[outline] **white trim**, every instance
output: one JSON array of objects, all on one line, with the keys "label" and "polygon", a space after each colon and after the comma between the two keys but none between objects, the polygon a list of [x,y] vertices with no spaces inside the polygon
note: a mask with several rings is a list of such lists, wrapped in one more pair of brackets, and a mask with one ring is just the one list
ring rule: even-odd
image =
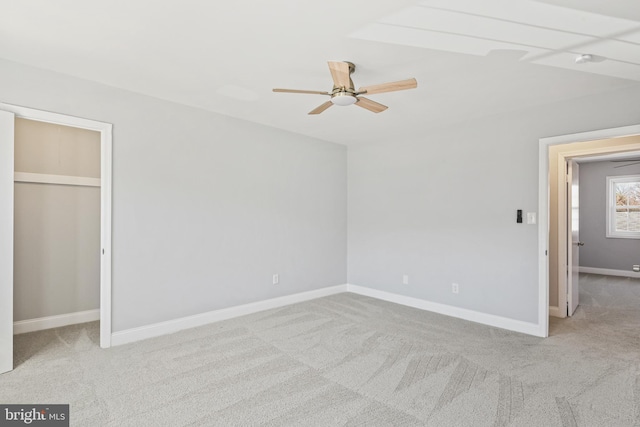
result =
[{"label": "white trim", "polygon": [[[640,125],[632,125],[623,127],[590,131],[572,134],[563,135],[541,138],[540,142],[547,146],[554,145],[559,145],[576,142],[582,142],[599,140],[604,139],[608,139],[627,136],[640,135]],[[590,150],[586,150],[585,155],[597,151],[592,149]],[[604,150],[603,152],[612,152],[608,151]]]},{"label": "white trim", "polygon": [[100,270],[101,274],[100,301],[100,344],[101,348],[107,348],[111,347],[112,332],[111,316],[112,310],[112,147],[113,143],[112,138],[112,124],[107,124],[101,131],[101,235],[102,254]]},{"label": "white trim", "polygon": [[[541,138],[539,142],[539,191],[538,261],[539,265],[538,272],[539,276],[538,309],[539,327],[544,336],[548,336],[549,296],[548,250],[549,240],[549,146],[560,145],[572,143],[636,135],[640,135],[640,124],[622,127],[585,132],[573,134]],[[637,150],[637,148],[626,146],[622,149],[613,144],[609,147],[600,149],[578,150],[574,152],[561,154],[568,157],[575,157],[617,152]]]},{"label": "white trim", "polygon": [[0,103],[0,110],[14,113],[16,117],[91,130],[100,132],[101,138],[101,242],[102,252],[100,274],[100,347],[105,348],[111,347],[111,296],[112,286],[111,279],[112,257],[112,244],[111,240],[112,222],[112,124],[19,106],[8,104]]},{"label": "white trim", "polygon": [[549,243],[549,201],[550,197],[549,178],[549,143],[544,143],[541,139],[539,147],[539,165],[538,212],[538,280],[539,284],[538,295],[538,324],[540,336],[548,337],[549,311],[549,259],[548,255]]},{"label": "white trim", "polygon": [[16,117],[50,123],[102,132],[107,126],[111,127],[112,125],[108,123],[67,115],[29,108],[10,104],[0,103],[0,109],[14,113]]},{"label": "white trim", "polygon": [[270,299],[212,311],[195,315],[116,332],[113,333],[111,344],[115,346],[173,333],[186,329],[201,326],[258,312],[332,295],[347,292],[346,284]]},{"label": "white trim", "polygon": [[558,255],[557,264],[556,278],[558,293],[558,307],[568,306],[568,285],[569,267],[573,265],[568,263],[570,257],[569,244],[570,240],[568,238],[569,234],[568,227],[569,216],[568,207],[568,167],[567,158],[561,153],[557,153],[557,186],[556,190],[557,198],[557,203],[556,218],[560,219],[557,225],[558,246],[557,255]]},{"label": "white trim", "polygon": [[632,271],[611,269],[597,268],[591,267],[587,267],[579,266],[579,273],[596,274],[601,275],[623,277],[636,278],[640,278],[640,273]]},{"label": "white trim", "polygon": [[566,311],[563,316],[563,314],[558,306],[550,306],[549,309],[549,316],[551,316],[561,318],[565,318],[566,316]]},{"label": "white trim", "polygon": [[349,292],[386,301],[482,324],[540,337],[546,336],[538,324],[516,320],[466,309],[386,292],[351,284],[345,284],[271,299],[208,312],[120,331],[113,333],[111,344],[116,346],[165,335],[188,329],[259,312],[341,293]]},{"label": "white trim", "polygon": [[60,185],[83,186],[99,187],[101,186],[101,182],[100,178],[94,178],[74,176],[56,175],[34,173],[18,172],[14,172],[14,182],[33,183],[55,184]]},{"label": "white trim", "polygon": [[37,331],[60,327],[76,324],[90,322],[100,320],[100,310],[98,309],[45,317],[13,322],[13,331],[14,335]]},{"label": "white trim", "polygon": [[349,284],[347,287],[349,292],[419,309],[453,317],[486,325],[531,335],[545,337],[542,335],[538,324],[511,319],[503,317],[434,302],[373,289],[356,285]]},{"label": "white trim", "polygon": [[10,112],[0,111],[0,254],[0,373],[11,371],[13,367],[13,360],[14,350],[12,329],[14,301],[13,271],[14,263],[14,185],[13,181],[14,159],[14,127],[15,119],[14,114]]}]

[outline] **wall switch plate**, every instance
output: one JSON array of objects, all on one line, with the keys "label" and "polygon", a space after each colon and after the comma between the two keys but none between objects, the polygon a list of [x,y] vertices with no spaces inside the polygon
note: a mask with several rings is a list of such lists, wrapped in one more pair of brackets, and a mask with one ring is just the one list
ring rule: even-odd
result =
[{"label": "wall switch plate", "polygon": [[279,274],[274,274],[272,280],[273,284],[275,285],[279,283]]},{"label": "wall switch plate", "polygon": [[457,283],[452,283],[452,293],[457,294],[459,293],[459,284]]},{"label": "wall switch plate", "polygon": [[537,216],[535,212],[528,212],[527,215],[527,224],[536,224],[537,222]]},{"label": "wall switch plate", "polygon": [[402,278],[402,282],[404,285],[408,285],[409,283],[409,279],[408,275],[403,275]]}]

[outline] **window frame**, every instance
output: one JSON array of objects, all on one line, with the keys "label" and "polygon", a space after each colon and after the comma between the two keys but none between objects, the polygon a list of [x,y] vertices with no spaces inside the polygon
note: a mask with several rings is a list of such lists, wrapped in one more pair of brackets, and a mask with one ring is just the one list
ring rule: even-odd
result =
[{"label": "window frame", "polygon": [[640,231],[636,232],[630,231],[619,231],[615,229],[616,196],[615,189],[616,184],[628,182],[640,182],[640,175],[634,175],[606,176],[606,238],[640,239]]}]

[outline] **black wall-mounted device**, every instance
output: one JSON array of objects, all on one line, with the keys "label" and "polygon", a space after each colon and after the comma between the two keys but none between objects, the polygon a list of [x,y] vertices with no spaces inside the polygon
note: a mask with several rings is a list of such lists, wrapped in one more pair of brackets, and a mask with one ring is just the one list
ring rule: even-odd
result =
[{"label": "black wall-mounted device", "polygon": [[519,209],[517,211],[517,223],[522,223],[523,221],[522,215],[522,211],[523,210]]}]

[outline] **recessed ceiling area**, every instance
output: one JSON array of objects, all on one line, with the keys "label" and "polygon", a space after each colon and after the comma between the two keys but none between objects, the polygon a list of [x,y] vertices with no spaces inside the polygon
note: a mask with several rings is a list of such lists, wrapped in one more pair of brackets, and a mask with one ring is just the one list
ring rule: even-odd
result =
[{"label": "recessed ceiling area", "polygon": [[[383,18],[351,34],[354,38],[482,56],[496,50],[522,51],[521,61],[640,81],[640,22],[607,16],[529,0],[512,1],[506,0],[428,0]],[[591,55],[592,60],[576,63],[575,58],[582,54]]]},{"label": "recessed ceiling area", "polygon": [[[0,22],[0,58],[85,79],[336,143],[355,145],[416,138],[432,129],[479,118],[638,85],[640,81],[640,7],[637,0],[606,2],[591,0],[428,0],[369,0],[306,2],[287,0],[220,2],[189,0],[181,3],[144,0],[98,3],[75,0],[4,2]],[[319,105],[315,95],[271,93],[273,87],[331,91],[327,60],[351,61],[357,66],[352,78],[357,87],[416,77],[418,89],[377,95],[375,100],[390,108],[376,115],[359,108],[332,108],[317,116],[305,114]],[[592,54],[592,61],[576,65],[577,54]]]}]

